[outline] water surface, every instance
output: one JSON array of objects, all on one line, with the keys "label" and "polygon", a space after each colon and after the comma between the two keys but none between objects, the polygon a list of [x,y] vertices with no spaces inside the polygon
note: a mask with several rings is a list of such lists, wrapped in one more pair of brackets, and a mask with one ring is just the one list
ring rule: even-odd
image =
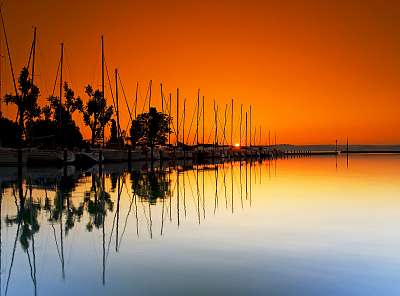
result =
[{"label": "water surface", "polygon": [[400,295],[400,155],[351,155],[348,161],[345,156],[283,159],[269,161],[237,162],[197,167],[182,163],[176,167],[156,166],[153,171],[144,164],[136,164],[129,168],[119,165],[104,166],[100,175],[98,168],[87,169],[23,168],[19,179],[17,169],[0,168],[0,177],[2,189],[1,208],[1,295],[189,295],[267,295]]}]

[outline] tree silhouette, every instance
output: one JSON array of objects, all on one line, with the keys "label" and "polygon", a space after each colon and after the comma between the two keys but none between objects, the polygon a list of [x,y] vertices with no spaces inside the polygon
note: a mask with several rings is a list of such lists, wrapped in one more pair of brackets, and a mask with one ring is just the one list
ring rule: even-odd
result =
[{"label": "tree silhouette", "polygon": [[65,100],[63,104],[61,102],[59,97],[51,96],[48,98],[49,106],[43,110],[43,115],[44,113],[45,118],[49,118],[52,116],[54,121],[56,121],[60,126],[68,123],[73,122],[72,116],[75,111],[83,111],[83,103],[80,97],[75,97],[74,91],[69,86],[66,81],[64,84],[64,92]]},{"label": "tree silhouette", "polygon": [[16,145],[18,141],[17,135],[18,133],[18,125],[14,122],[4,117],[0,117],[0,146],[7,147],[12,147]]},{"label": "tree silhouette", "polygon": [[113,113],[113,109],[112,106],[107,106],[107,104],[103,94],[100,90],[93,90],[92,86],[88,85],[85,90],[86,94],[90,97],[86,104],[82,109],[83,116],[85,125],[87,125],[91,130],[91,145],[93,146],[97,140],[101,138],[104,134],[104,129],[110,120]]},{"label": "tree silhouette", "polygon": [[131,174],[132,188],[134,193],[140,197],[148,201],[152,204],[156,204],[158,199],[163,199],[170,195],[170,188],[171,184],[167,177],[167,173],[162,170],[158,171],[154,170],[149,171],[144,173],[143,172],[139,172],[135,174]]},{"label": "tree silhouette", "polygon": [[18,81],[18,93],[14,95],[6,94],[3,101],[7,104],[15,104],[18,109],[18,139],[22,142],[23,135],[27,136],[25,127],[27,122],[28,123],[32,122],[34,118],[40,117],[40,108],[37,102],[39,94],[39,89],[36,85],[32,84],[32,82],[29,78],[29,73],[28,68],[24,67],[21,72]]},{"label": "tree silhouette", "polygon": [[138,115],[136,119],[132,121],[132,124],[130,132],[131,134],[131,140],[133,145],[139,144],[146,145],[151,147],[151,155],[153,159],[153,149],[155,145],[160,145],[165,144],[169,131],[170,133],[169,124],[171,120],[172,120],[170,116],[161,112],[158,112],[156,108],[152,107],[149,112]]},{"label": "tree silhouette", "polygon": [[30,124],[29,133],[30,140],[34,140],[39,138],[42,144],[46,142],[46,140],[51,140],[52,143],[66,147],[82,146],[83,137],[82,136],[79,129],[72,118],[73,113],[78,110],[81,111],[83,107],[82,101],[79,97],[75,97],[73,90],[68,85],[65,81],[64,88],[65,102],[62,104],[59,97],[52,96],[48,98],[49,104],[42,109],[42,114],[44,115],[44,119],[37,120]]}]

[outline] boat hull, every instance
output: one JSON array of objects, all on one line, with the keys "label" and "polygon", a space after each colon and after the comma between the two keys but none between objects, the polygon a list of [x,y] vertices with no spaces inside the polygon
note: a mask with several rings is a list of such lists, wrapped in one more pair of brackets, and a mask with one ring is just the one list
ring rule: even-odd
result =
[{"label": "boat hull", "polygon": [[[6,148],[0,148],[0,166],[12,166],[23,165],[27,163],[27,161],[28,155],[26,150],[20,150],[20,153],[18,149]],[[21,153],[20,154],[20,155],[17,154]]]}]

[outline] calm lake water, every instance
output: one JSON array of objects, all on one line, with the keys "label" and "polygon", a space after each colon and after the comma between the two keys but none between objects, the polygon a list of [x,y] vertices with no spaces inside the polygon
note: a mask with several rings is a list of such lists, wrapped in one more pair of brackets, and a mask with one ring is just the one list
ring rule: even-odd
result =
[{"label": "calm lake water", "polygon": [[67,169],[22,169],[22,182],[18,182],[17,169],[0,168],[0,177],[2,189],[1,214],[1,295],[258,295],[400,295],[400,155],[351,155],[348,161],[345,156],[299,158],[247,163],[239,162],[193,167],[164,168],[156,167],[152,172],[142,164],[136,164],[130,169],[120,166],[105,166],[100,176],[97,168],[87,170]]}]

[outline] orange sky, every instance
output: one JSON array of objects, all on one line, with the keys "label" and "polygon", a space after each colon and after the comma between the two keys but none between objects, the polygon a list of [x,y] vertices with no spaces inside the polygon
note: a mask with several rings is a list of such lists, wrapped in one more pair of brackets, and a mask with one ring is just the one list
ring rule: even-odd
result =
[{"label": "orange sky", "polygon": [[[5,0],[3,8],[14,65],[18,72],[27,61],[33,26],[38,27],[37,82],[42,92],[41,103],[51,93],[59,56],[59,42],[65,42],[65,68],[64,77],[84,99],[83,86],[89,83],[101,87],[100,35],[104,33],[107,64],[111,71],[118,66],[129,100],[133,99],[137,80],[143,97],[147,83],[152,78],[154,103],[160,106],[159,82],[163,82],[167,93],[179,87],[183,98],[188,100],[188,119],[193,109],[198,87],[206,100],[206,140],[212,123],[212,100],[216,98],[221,110],[233,98],[236,104],[235,113],[239,115],[239,104],[243,103],[246,110],[251,102],[254,109],[254,124],[263,126],[263,136],[270,129],[272,135],[277,131],[279,143],[309,144],[342,142],[348,135],[351,143],[400,143],[399,91],[400,77],[400,3],[396,1],[223,1],[99,1]],[[3,93],[12,91],[10,72],[4,57],[1,66]],[[126,108],[122,105],[121,127],[125,128],[128,118]],[[8,116],[15,117],[15,108],[1,106]],[[240,138],[235,127],[235,143]],[[2,53],[5,53],[2,39]]]}]

